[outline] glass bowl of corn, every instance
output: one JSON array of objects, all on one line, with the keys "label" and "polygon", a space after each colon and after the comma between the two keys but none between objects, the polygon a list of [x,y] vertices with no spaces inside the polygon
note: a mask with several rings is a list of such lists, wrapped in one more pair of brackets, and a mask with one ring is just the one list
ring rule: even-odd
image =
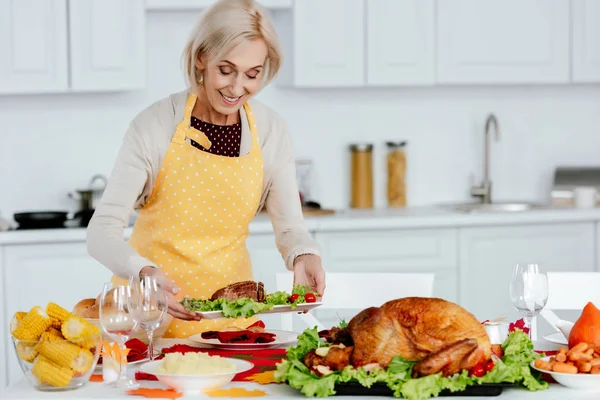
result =
[{"label": "glass bowl of corn", "polygon": [[28,311],[17,312],[13,316],[10,323],[11,336],[18,361],[25,376],[35,389],[42,391],[61,391],[77,389],[88,383],[98,361],[102,347],[101,332],[97,327],[80,317],[76,316],[54,303],[49,303],[45,309],[39,306],[35,306]]}]

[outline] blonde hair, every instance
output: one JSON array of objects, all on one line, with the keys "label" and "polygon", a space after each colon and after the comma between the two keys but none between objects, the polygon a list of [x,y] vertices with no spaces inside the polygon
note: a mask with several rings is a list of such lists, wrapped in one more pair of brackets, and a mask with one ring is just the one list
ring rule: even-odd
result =
[{"label": "blonde hair", "polygon": [[190,88],[196,90],[198,83],[202,80],[201,72],[196,66],[196,60],[201,57],[205,57],[210,60],[222,57],[234,47],[246,41],[261,39],[265,42],[268,50],[262,84],[266,85],[276,76],[280,68],[282,60],[279,43],[276,32],[265,8],[253,0],[218,0],[215,4],[203,11],[185,47],[182,59],[185,78]]}]

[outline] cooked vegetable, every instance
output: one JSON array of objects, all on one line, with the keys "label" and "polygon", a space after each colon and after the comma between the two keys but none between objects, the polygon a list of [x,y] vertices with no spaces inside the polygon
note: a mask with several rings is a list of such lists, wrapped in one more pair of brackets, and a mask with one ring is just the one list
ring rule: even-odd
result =
[{"label": "cooked vegetable", "polygon": [[63,322],[63,323],[61,332],[66,339],[85,348],[90,348],[94,347],[99,343],[101,332],[97,327],[88,321],[80,317],[73,315]]},{"label": "cooked vegetable", "polygon": [[82,348],[75,344],[64,341],[44,341],[39,343],[38,348],[39,353],[58,365],[60,366],[69,368],[76,372],[86,372],[92,366],[93,360],[93,355],[89,350]]},{"label": "cooked vegetable", "polygon": [[24,317],[27,313],[25,312],[16,312],[13,316],[10,322],[10,333],[14,335],[15,330],[16,330],[19,323]]},{"label": "cooked vegetable", "polygon": [[47,383],[56,387],[63,387],[69,384],[73,376],[73,370],[63,366],[60,366],[43,356],[38,356],[34,363],[31,371],[40,381],[40,383]]},{"label": "cooked vegetable", "polygon": [[32,362],[38,354],[36,347],[37,342],[18,342],[16,346],[16,351],[18,356],[23,360],[28,362]]},{"label": "cooked vegetable", "polygon": [[42,334],[51,324],[51,319],[41,307],[35,306],[19,321],[17,326],[13,333],[13,335],[16,339],[28,341],[35,341],[39,339]]},{"label": "cooked vegetable", "polygon": [[57,304],[52,302],[49,302],[46,308],[46,311],[50,317],[54,318],[61,322],[61,323],[68,319],[68,318],[72,316],[72,313],[71,313]]}]

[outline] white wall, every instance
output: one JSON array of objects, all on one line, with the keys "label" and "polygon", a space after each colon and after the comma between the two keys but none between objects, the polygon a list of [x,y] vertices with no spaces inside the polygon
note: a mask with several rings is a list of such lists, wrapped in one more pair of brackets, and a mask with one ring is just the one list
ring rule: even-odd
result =
[{"label": "white wall", "polygon": [[[293,90],[269,87],[257,97],[277,109],[287,120],[292,131],[298,157],[314,158],[319,176],[320,201],[327,207],[346,207],[348,199],[347,143],[356,140],[377,143],[376,166],[377,206],[385,206],[385,180],[384,141],[403,139],[409,140],[409,203],[416,206],[469,199],[470,174],[474,174],[478,183],[481,178],[484,121],[489,111],[496,114],[500,123],[501,141],[493,144],[491,173],[495,199],[547,200],[554,168],[558,165],[600,165],[600,85],[529,87],[474,87],[317,90]],[[77,203],[67,197],[67,193],[76,187],[85,186],[93,174],[109,174],[127,124],[143,108],[160,98],[184,87],[179,64],[180,53],[189,30],[196,17],[196,13],[150,13],[148,23],[148,90],[133,93],[26,96],[0,96],[0,214],[7,216],[18,210],[51,209],[76,209]]]}]

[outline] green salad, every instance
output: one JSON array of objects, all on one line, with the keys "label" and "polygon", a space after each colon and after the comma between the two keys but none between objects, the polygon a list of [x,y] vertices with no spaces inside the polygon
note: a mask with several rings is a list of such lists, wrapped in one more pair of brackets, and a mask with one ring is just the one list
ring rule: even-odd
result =
[{"label": "green salad", "polygon": [[179,302],[188,310],[203,312],[221,311],[224,317],[231,318],[247,318],[264,311],[270,310],[277,305],[288,305],[291,309],[295,309],[298,304],[310,303],[315,302],[317,297],[315,293],[310,291],[309,286],[298,285],[294,285],[291,294],[285,291],[278,291],[265,295],[265,302],[257,302],[249,298],[243,298],[232,300],[221,298],[212,301],[187,297]]},{"label": "green salad", "polygon": [[455,392],[464,390],[467,386],[485,383],[517,383],[532,391],[547,389],[548,384],[542,381],[538,373],[531,370],[529,364],[534,360],[544,355],[533,352],[534,347],[527,334],[517,329],[509,335],[501,346],[503,353],[495,362],[492,369],[478,377],[466,370],[451,377],[443,377],[439,374],[412,379],[412,368],[415,362],[396,356],[386,369],[378,369],[368,372],[361,367],[356,369],[351,366],[320,377],[309,371],[303,362],[303,357],[310,351],[319,347],[330,346],[324,339],[320,338],[316,327],[305,331],[299,336],[297,345],[288,349],[287,356],[277,367],[274,378],[278,382],[285,382],[309,397],[326,397],[336,394],[335,387],[337,383],[356,382],[368,388],[377,383],[385,383],[393,392],[395,397],[413,400],[421,400],[437,396],[445,389]]}]

